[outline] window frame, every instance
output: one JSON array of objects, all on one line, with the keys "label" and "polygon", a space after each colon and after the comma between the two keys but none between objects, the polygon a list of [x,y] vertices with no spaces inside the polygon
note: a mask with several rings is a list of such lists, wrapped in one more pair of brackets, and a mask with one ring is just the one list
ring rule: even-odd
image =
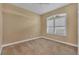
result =
[{"label": "window frame", "polygon": [[[52,29],[53,27],[53,33],[52,34],[55,35],[60,35],[58,34],[56,34],[56,28],[59,27],[63,27],[64,28],[64,32],[63,33],[65,34],[61,35],[61,33],[60,36],[67,36],[67,14],[65,13],[61,13],[63,14],[59,14],[47,17],[47,34],[50,34],[52,33],[49,33],[48,28],[49,30],[48,21],[49,20],[53,20],[53,24]],[[55,20],[56,22],[56,18],[54,18],[58,16],[61,17],[65,17],[64,21],[65,20],[64,24],[65,22],[65,25],[63,26],[55,26],[56,24]]]}]

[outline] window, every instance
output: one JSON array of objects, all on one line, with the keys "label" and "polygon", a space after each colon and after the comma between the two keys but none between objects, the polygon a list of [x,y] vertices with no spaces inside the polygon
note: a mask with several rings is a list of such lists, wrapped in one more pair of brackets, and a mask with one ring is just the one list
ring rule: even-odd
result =
[{"label": "window", "polygon": [[64,14],[60,14],[47,17],[47,32],[48,34],[52,34],[59,35],[66,36],[66,13],[62,13]]}]

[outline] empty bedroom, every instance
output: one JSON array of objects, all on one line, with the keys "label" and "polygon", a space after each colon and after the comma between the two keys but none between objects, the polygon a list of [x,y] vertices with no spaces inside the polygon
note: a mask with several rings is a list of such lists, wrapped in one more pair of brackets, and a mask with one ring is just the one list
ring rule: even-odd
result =
[{"label": "empty bedroom", "polygon": [[3,55],[78,55],[78,22],[77,24],[78,20],[78,4],[76,3],[0,3],[0,54]]}]

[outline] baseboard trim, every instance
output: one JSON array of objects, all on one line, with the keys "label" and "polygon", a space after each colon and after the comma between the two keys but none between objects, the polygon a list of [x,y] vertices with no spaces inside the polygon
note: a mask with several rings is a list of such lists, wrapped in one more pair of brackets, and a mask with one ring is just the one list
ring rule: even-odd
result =
[{"label": "baseboard trim", "polygon": [[3,44],[1,47],[1,48],[9,46],[16,44],[17,44],[29,41],[41,38],[41,37],[42,36],[38,37],[27,39],[19,41],[6,44]]},{"label": "baseboard trim", "polygon": [[78,45],[74,44],[61,41],[50,38],[43,36],[40,37],[43,38],[47,39],[60,43],[64,44],[75,47],[78,47]]},{"label": "baseboard trim", "polygon": [[65,42],[57,40],[50,38],[44,36],[40,36],[38,37],[32,38],[25,40],[27,39],[19,41],[7,44],[2,45],[1,48],[9,46],[16,44],[17,44],[29,41],[34,40],[41,38],[47,39],[60,43],[64,44],[75,47],[79,47],[77,45]]}]

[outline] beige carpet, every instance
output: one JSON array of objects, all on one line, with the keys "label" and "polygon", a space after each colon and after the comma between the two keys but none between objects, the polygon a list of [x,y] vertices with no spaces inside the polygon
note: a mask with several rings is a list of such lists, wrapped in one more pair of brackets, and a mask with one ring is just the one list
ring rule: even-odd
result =
[{"label": "beige carpet", "polygon": [[76,55],[77,53],[77,48],[70,46],[58,43],[50,40],[44,39],[36,39],[38,40],[34,40],[26,42],[19,44],[18,44],[11,46],[3,48],[2,53],[2,55]]}]

